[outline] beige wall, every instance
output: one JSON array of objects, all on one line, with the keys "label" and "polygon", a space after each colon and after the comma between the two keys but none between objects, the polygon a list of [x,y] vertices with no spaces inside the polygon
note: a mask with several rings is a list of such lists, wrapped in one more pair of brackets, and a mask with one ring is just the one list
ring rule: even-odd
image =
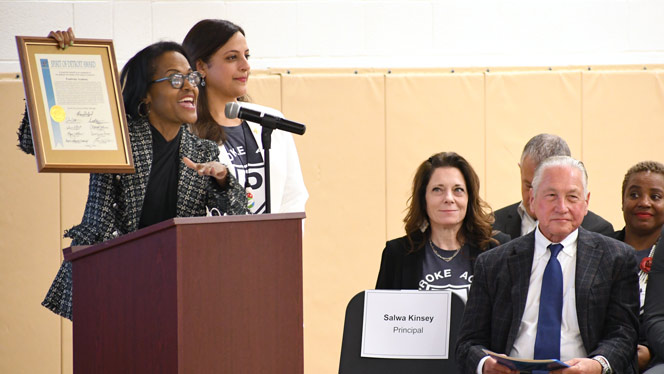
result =
[{"label": "beige wall", "polygon": [[[305,372],[310,373],[337,373],[345,305],[355,293],[374,286],[384,241],[402,234],[401,222],[414,170],[419,163],[437,151],[454,150],[468,158],[480,176],[484,196],[495,209],[520,199],[517,161],[524,143],[536,133],[549,132],[561,135],[568,141],[574,156],[586,162],[590,175],[591,209],[611,221],[617,229],[623,226],[620,205],[620,184],[626,168],[646,158],[664,161],[661,125],[664,121],[664,74],[659,65],[644,70],[640,67],[618,67],[546,69],[465,69],[454,73],[435,69],[364,70],[326,69],[264,72],[253,75],[250,92],[255,102],[281,109],[287,117],[307,124],[307,134],[296,139],[305,180],[310,193],[304,242],[304,282]],[[0,100],[5,126],[0,135],[0,155],[5,161],[0,173],[0,306],[0,372],[25,373],[71,373],[71,326],[39,305],[61,261],[59,250],[69,244],[60,238],[64,230],[79,222],[87,194],[87,175],[37,173],[34,158],[16,150],[16,130],[24,107],[21,81],[10,75],[0,78]]]}]

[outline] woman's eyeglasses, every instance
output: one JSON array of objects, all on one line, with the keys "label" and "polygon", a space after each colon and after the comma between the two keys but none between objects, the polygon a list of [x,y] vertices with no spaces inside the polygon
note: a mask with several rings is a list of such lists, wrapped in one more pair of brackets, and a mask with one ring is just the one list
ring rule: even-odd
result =
[{"label": "woman's eyeglasses", "polygon": [[195,71],[186,75],[181,73],[175,73],[170,75],[166,77],[151,81],[150,83],[156,83],[168,80],[173,88],[178,89],[182,88],[184,84],[185,78],[192,86],[197,87],[201,82],[202,77],[200,73]]}]

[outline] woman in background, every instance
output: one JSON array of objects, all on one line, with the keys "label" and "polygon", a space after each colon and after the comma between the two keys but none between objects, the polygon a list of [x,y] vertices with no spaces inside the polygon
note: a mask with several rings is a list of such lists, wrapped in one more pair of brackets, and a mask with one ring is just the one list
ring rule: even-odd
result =
[{"label": "woman in background", "polygon": [[431,290],[449,289],[460,296],[465,303],[472,280],[474,259],[483,251],[509,241],[509,236],[503,233],[492,231],[493,217],[488,206],[479,195],[480,180],[472,167],[463,157],[453,152],[443,152],[434,155],[420,165],[413,180],[412,191],[408,206],[408,212],[404,220],[406,236],[388,241],[383,253],[376,289],[408,289]]},{"label": "woman in background", "polygon": [[[128,128],[136,172],[132,174],[90,174],[89,193],[82,222],[67,231],[64,236],[72,239],[72,245],[90,245],[112,239],[150,225],[175,217],[205,216],[207,209],[217,208],[221,213],[246,214],[246,202],[243,190],[222,164],[217,161],[219,150],[214,143],[200,139],[189,132],[187,124],[196,121],[196,103],[200,76],[192,70],[181,46],[173,42],[159,42],[146,47],[128,61],[121,73],[122,92],[128,120]],[[61,316],[72,319],[72,293],[71,262],[64,261],[42,304]],[[20,147],[26,152],[34,154],[28,118],[24,116],[19,132]],[[74,33],[70,30],[53,32],[49,35],[57,40],[62,47],[74,42]]]},{"label": "woman in background", "polygon": [[[205,19],[193,26],[184,39],[183,45],[189,56],[191,66],[200,72],[203,78],[200,89],[200,99],[198,103],[198,119],[193,128],[196,135],[216,142],[220,149],[220,161],[229,167],[230,171],[245,189],[248,200],[248,208],[253,213],[265,213],[265,169],[260,124],[237,119],[227,119],[224,112],[226,103],[246,100],[248,79],[250,75],[249,52],[244,30],[231,22],[223,20]],[[273,131],[270,151],[271,213],[304,211],[308,193],[304,184],[297,151],[291,134],[283,131]],[[273,109],[260,106],[255,104],[243,103],[243,107],[277,116],[284,117],[281,113]]]},{"label": "woman in background", "polygon": [[[640,309],[641,330],[639,334],[639,343],[637,347],[639,368],[641,372],[647,370],[647,373],[664,373],[664,363],[659,371],[647,369],[661,361],[661,351],[654,356],[650,349],[646,338],[650,333],[643,324],[643,318],[646,293],[650,293],[649,276],[653,257],[658,250],[664,252],[664,244],[662,240],[662,230],[664,226],[664,165],[654,161],[645,161],[638,163],[630,168],[625,175],[622,186],[622,208],[625,226],[622,230],[616,232],[614,237],[628,244],[634,248],[637,261],[640,265],[639,274]],[[662,298],[661,292],[657,297]]]}]

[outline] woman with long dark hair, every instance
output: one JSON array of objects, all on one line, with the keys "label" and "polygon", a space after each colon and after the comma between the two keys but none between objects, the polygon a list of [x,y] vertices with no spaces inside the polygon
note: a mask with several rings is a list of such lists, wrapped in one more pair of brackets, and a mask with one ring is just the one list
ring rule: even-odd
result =
[{"label": "woman with long dark hair", "polygon": [[[198,119],[193,128],[196,135],[216,142],[220,149],[220,161],[228,166],[230,171],[245,188],[248,201],[248,208],[253,213],[265,213],[265,170],[263,146],[261,136],[261,126],[255,122],[226,118],[224,111],[226,103],[241,101],[243,106],[256,111],[282,117],[281,113],[276,110],[247,102],[247,85],[250,75],[249,50],[243,29],[229,21],[214,19],[205,19],[193,26],[184,39],[183,46],[188,53],[191,65],[203,76],[198,104]],[[291,134],[279,130],[273,132],[270,153],[270,196],[272,213],[304,211],[308,193],[304,184],[297,151]]]},{"label": "woman with long dark hair", "polygon": [[472,281],[473,269],[473,261],[483,251],[510,240],[508,235],[492,230],[493,217],[488,206],[479,195],[479,179],[472,167],[463,157],[453,152],[443,152],[431,156],[419,166],[413,180],[412,194],[409,200],[407,215],[404,220],[406,235],[400,238],[388,241],[383,253],[376,289],[412,289],[429,290],[450,289],[465,301]]}]

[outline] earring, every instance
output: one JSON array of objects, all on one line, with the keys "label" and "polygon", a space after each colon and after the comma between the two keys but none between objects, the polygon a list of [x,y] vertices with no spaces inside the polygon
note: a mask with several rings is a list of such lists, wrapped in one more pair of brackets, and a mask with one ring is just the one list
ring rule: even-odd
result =
[{"label": "earring", "polygon": [[428,220],[424,219],[420,226],[420,230],[423,234],[426,231],[429,225],[429,224]]},{"label": "earring", "polygon": [[202,87],[206,86],[205,78],[203,77],[201,77],[200,86]]},{"label": "earring", "polygon": [[142,118],[144,118],[148,116],[150,112],[150,104],[145,102],[146,101],[142,101],[138,103],[137,111],[138,115]]}]

